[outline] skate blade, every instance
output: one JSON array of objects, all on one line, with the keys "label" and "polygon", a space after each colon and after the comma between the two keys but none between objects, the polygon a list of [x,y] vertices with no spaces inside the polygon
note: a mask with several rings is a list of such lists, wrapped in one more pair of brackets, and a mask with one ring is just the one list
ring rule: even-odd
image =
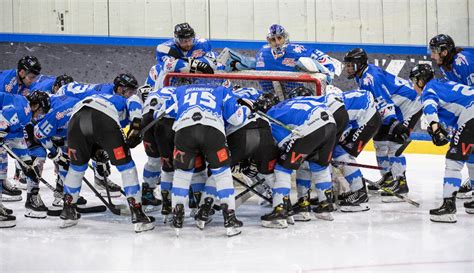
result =
[{"label": "skate blade", "polygon": [[134,226],[135,233],[139,233],[149,231],[154,229],[155,227],[153,222],[149,223],[135,223]]},{"label": "skate blade", "polygon": [[[110,197],[113,198],[117,198],[121,196],[121,192],[110,192]],[[101,190],[100,193],[102,197],[107,197],[107,192],[105,190]]]},{"label": "skate blade", "polygon": [[147,205],[148,206],[144,206],[144,212],[147,213],[158,211],[160,210],[159,206]]},{"label": "skate blade", "polygon": [[355,206],[341,206],[340,208],[342,212],[361,212],[370,210],[370,208],[366,205],[359,205]]},{"label": "skate blade", "polygon": [[[394,196],[382,196],[382,202],[385,203],[397,203],[404,202],[404,200],[400,198],[398,198]],[[400,195],[405,197],[408,195],[406,194],[400,194]]]},{"label": "skate blade", "polygon": [[458,192],[456,197],[458,198],[456,199],[472,199],[473,195],[472,196],[472,191],[471,191],[464,193],[460,193]]},{"label": "skate blade", "polygon": [[176,237],[179,237],[180,235],[181,228],[174,228]]},{"label": "skate blade", "polygon": [[315,213],[315,216],[316,218],[328,221],[333,221],[334,219],[332,215],[332,213],[326,212],[322,213]]},{"label": "skate blade", "polygon": [[445,215],[430,215],[430,220],[434,222],[447,223],[455,223],[457,222],[457,218],[455,214],[447,214]]},{"label": "skate blade", "polygon": [[73,220],[67,219],[69,220],[62,220],[60,227],[60,228],[64,229],[65,228],[71,227],[77,225],[78,221],[79,220]]},{"label": "skate blade", "polygon": [[171,217],[168,215],[161,214],[163,215],[163,223],[165,224],[169,221],[167,220]]},{"label": "skate blade", "polygon": [[189,217],[194,218],[194,217],[198,211],[198,209],[196,208],[192,208],[190,212]]},{"label": "skate blade", "polygon": [[2,197],[2,201],[5,202],[15,202],[20,201],[22,200],[22,196],[21,195],[13,196],[3,194]]},{"label": "skate blade", "polygon": [[260,206],[265,207],[271,207],[272,205],[271,203],[267,201],[262,199],[259,203]]},{"label": "skate blade", "polygon": [[62,200],[60,203],[56,203],[54,202],[52,203],[52,207],[62,209],[63,205],[63,204]]},{"label": "skate blade", "polygon": [[277,220],[269,221],[262,220],[262,226],[267,228],[271,228],[282,229],[288,228],[288,223],[286,219],[281,219]]},{"label": "skate blade", "polygon": [[299,222],[306,222],[311,221],[311,216],[309,212],[303,212],[296,214],[293,216],[294,220],[294,221]]},{"label": "skate blade", "polygon": [[227,228],[226,229],[226,235],[229,237],[237,236],[237,235],[241,234],[241,230],[235,227],[229,227]]},{"label": "skate blade", "polygon": [[295,221],[293,216],[288,216],[287,219],[286,218],[288,224],[291,225],[295,225]]},{"label": "skate blade", "polygon": [[206,226],[206,221],[200,220],[196,220],[196,225],[200,230],[204,230],[205,224]]},{"label": "skate blade", "polygon": [[0,221],[0,228],[11,228],[16,226],[16,221],[14,220],[10,220],[12,221]]},{"label": "skate blade", "polygon": [[466,213],[470,214],[474,214],[474,209],[469,208],[465,208]]},{"label": "skate blade", "polygon": [[24,216],[29,218],[38,219],[45,219],[47,216],[47,211],[44,211],[40,212],[34,211],[30,209],[26,209]]}]

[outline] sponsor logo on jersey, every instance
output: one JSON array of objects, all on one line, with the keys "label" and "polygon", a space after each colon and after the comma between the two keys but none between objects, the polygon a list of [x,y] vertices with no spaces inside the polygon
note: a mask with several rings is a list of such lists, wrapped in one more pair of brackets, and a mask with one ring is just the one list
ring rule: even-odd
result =
[{"label": "sponsor logo on jersey", "polygon": [[118,160],[124,159],[126,157],[125,152],[123,146],[119,146],[121,147],[114,148],[113,151],[115,159]]},{"label": "sponsor logo on jersey", "polygon": [[284,58],[282,62],[282,64],[290,67],[295,67],[296,65],[295,59],[293,58]]},{"label": "sponsor logo on jersey", "polygon": [[25,106],[24,109],[25,115],[27,115],[28,116],[31,111],[31,108],[29,106]]},{"label": "sponsor logo on jersey", "polygon": [[56,115],[56,119],[59,120],[63,118],[64,117],[64,113],[62,112],[57,112]]},{"label": "sponsor logo on jersey", "polygon": [[202,119],[202,114],[198,112],[197,112],[193,114],[192,117],[193,121],[198,121]]},{"label": "sponsor logo on jersey", "polygon": [[191,57],[196,58],[197,58],[201,57],[205,55],[205,52],[201,49],[196,49],[198,50],[194,50],[192,53]]},{"label": "sponsor logo on jersey", "polygon": [[228,154],[226,148],[223,148],[216,152],[219,162],[223,162],[227,160],[228,158]]}]

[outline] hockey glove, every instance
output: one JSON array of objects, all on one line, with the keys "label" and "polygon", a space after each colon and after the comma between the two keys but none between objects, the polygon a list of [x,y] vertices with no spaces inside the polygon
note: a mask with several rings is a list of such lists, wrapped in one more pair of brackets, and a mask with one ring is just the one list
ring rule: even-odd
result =
[{"label": "hockey glove", "polygon": [[137,93],[137,94],[143,102],[145,102],[149,94],[152,90],[152,87],[150,85],[146,84],[144,85],[139,87]]},{"label": "hockey glove", "polygon": [[[428,125],[427,132],[429,133],[432,138],[432,142],[437,146],[442,146],[448,144],[449,142],[447,135],[448,135],[447,131],[442,127],[440,123],[436,122],[432,122],[430,125],[429,127]],[[437,126],[436,130],[433,131],[432,126],[435,124],[437,124]]]},{"label": "hockey glove", "polygon": [[256,111],[254,102],[252,100],[245,98],[239,98],[237,101],[240,105],[248,107],[252,112]]},{"label": "hockey glove", "polygon": [[190,68],[190,73],[196,73],[196,71],[198,71],[204,74],[214,74],[214,71],[210,64],[207,63],[199,60],[190,58],[189,60]]},{"label": "hockey glove", "polygon": [[8,134],[8,133],[7,131],[9,130],[4,131],[2,131],[4,130],[0,131],[0,145],[3,145],[5,138]]},{"label": "hockey glove", "polygon": [[126,141],[130,148],[135,148],[141,141],[140,133],[141,127],[141,119],[139,118],[134,118],[134,119],[130,125],[130,127],[128,132]]},{"label": "hockey glove", "polygon": [[54,162],[61,166],[65,169],[69,169],[69,166],[70,162],[69,157],[65,154],[64,154],[60,148],[56,148],[56,152],[51,152],[48,154],[48,158],[52,160]]},{"label": "hockey glove", "polygon": [[23,171],[23,172],[27,177],[36,182],[38,182],[39,179],[38,178],[40,175],[39,167],[32,164],[34,164],[32,160],[25,160],[24,163],[28,166],[26,167],[21,164],[20,165]]},{"label": "hockey glove", "polygon": [[403,125],[404,124],[395,119],[392,119],[389,125],[389,130],[388,134],[393,136],[396,139],[402,141],[400,142],[405,142],[406,139],[408,139],[410,132],[409,128]]}]

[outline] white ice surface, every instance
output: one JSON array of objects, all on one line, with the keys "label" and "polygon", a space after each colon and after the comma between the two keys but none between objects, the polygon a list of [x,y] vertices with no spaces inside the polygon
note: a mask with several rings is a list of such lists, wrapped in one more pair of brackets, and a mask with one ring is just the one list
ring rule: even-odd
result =
[{"label": "white ice surface", "polygon": [[[211,224],[203,232],[197,229],[189,217],[178,239],[174,234],[174,230],[163,224],[160,213],[152,213],[157,219],[157,226],[153,231],[135,235],[129,218],[108,213],[84,215],[77,226],[62,230],[58,227],[60,219],[51,217],[40,221],[23,217],[25,193],[21,202],[3,203],[13,209],[17,219],[17,227],[0,230],[0,273],[13,272],[117,272],[121,271],[136,272],[202,271],[207,272],[466,272],[474,272],[474,215],[465,214],[462,200],[457,201],[457,224],[430,223],[428,210],[441,205],[444,157],[431,155],[407,155],[408,166],[407,175],[411,198],[422,204],[420,208],[404,203],[385,204],[381,202],[380,196],[370,197],[370,211],[357,213],[334,213],[334,221],[313,220],[306,223],[299,223],[284,230],[274,230],[261,227],[259,217],[270,209],[258,206],[255,196],[237,210],[237,215],[244,223],[241,236],[226,238],[221,215],[217,214]],[[146,158],[142,149],[138,148],[133,151],[135,161],[141,173]],[[91,204],[101,204],[84,183],[82,193]],[[367,151],[358,158],[360,163],[375,164],[375,155]],[[51,206],[52,193],[41,184],[41,193],[46,205]],[[51,166],[48,162],[43,178],[53,183],[55,179]],[[366,178],[379,179],[377,171],[364,170]],[[114,168],[112,179],[120,184],[120,176]],[[9,165],[9,177],[13,174],[12,160]],[[125,198],[113,199],[117,203],[125,203]],[[92,175],[89,170],[86,177],[92,180]]]}]

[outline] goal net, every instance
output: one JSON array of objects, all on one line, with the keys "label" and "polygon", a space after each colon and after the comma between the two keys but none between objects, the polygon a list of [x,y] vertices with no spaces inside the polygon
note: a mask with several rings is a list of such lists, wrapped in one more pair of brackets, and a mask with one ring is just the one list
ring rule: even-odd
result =
[{"label": "goal net", "polygon": [[232,72],[227,73],[222,71],[218,71],[214,74],[177,73],[168,73],[164,79],[164,86],[175,86],[187,84],[191,84],[228,85],[244,87],[252,87],[267,92],[273,92],[283,99],[288,92],[294,88],[300,86],[305,86],[314,90],[316,95],[321,95],[325,88],[325,75],[318,73],[284,72],[282,71],[263,71],[248,70],[244,71]]}]

